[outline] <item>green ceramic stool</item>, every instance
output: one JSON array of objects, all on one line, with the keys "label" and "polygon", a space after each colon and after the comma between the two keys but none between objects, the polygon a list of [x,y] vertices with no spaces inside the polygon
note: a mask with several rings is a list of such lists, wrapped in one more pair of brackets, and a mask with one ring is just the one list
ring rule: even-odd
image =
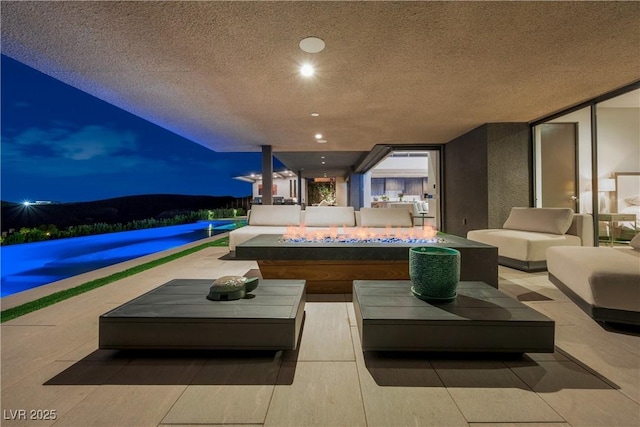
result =
[{"label": "green ceramic stool", "polygon": [[413,285],[411,289],[412,293],[417,297],[423,300],[431,302],[446,302],[454,300],[457,294],[456,291],[460,278],[460,252],[454,249],[434,246],[426,246],[424,247],[416,247],[410,248],[409,259],[409,273]]}]

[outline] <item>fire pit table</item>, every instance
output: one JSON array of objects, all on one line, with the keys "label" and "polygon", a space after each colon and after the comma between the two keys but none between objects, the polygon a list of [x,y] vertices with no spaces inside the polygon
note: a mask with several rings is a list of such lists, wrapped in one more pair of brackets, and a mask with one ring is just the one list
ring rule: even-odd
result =
[{"label": "fire pit table", "polygon": [[306,279],[306,293],[351,293],[353,280],[409,280],[409,247],[432,245],[457,249],[461,254],[461,269],[460,280],[485,282],[494,288],[498,288],[498,251],[496,247],[448,234],[438,233],[436,243],[412,243],[394,242],[390,243],[352,242],[289,242],[280,235],[259,235],[236,246],[236,258],[243,260],[257,260],[263,279]]}]

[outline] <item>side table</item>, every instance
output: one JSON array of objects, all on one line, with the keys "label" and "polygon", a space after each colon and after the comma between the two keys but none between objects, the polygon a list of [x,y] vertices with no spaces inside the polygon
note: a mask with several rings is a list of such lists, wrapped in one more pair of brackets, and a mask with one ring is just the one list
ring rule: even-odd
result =
[{"label": "side table", "polygon": [[633,222],[635,225],[636,219],[636,215],[629,213],[601,213],[597,216],[599,217],[599,222],[603,222],[606,223],[606,228],[608,240],[610,245],[613,246],[614,241],[615,237],[614,228],[614,224],[616,223],[628,221]]}]

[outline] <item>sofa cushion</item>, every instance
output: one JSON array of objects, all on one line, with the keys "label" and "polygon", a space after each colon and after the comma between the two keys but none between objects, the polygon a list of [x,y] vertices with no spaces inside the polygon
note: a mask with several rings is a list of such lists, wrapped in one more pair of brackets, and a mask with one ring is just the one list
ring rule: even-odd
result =
[{"label": "sofa cushion", "polygon": [[574,212],[568,208],[533,208],[513,207],[509,216],[503,226],[504,229],[528,231],[546,233],[557,234],[561,235],[566,233],[572,223]]},{"label": "sofa cushion", "polygon": [[251,210],[248,221],[248,225],[261,226],[279,226],[300,225],[300,215],[301,209],[299,205],[254,205]]},{"label": "sofa cushion", "polygon": [[630,245],[633,249],[637,250],[640,250],[640,233],[639,233],[630,241]]},{"label": "sofa cushion", "polygon": [[317,207],[313,206],[306,208],[305,213],[304,224],[308,227],[326,227],[335,226],[340,227],[344,226],[351,227],[355,226],[355,216],[353,207]]},{"label": "sofa cushion", "polygon": [[381,208],[360,208],[360,225],[367,227],[412,227],[413,225],[411,213],[409,209]]}]

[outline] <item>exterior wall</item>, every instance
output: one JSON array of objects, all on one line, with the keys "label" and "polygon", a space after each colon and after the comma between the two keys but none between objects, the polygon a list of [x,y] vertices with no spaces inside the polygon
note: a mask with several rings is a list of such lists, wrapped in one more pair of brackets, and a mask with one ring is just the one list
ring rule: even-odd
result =
[{"label": "exterior wall", "polygon": [[465,237],[467,232],[473,229],[500,228],[506,219],[512,206],[530,206],[531,198],[531,146],[528,123],[489,123],[481,126],[447,143],[444,148],[444,217],[443,228],[445,232]]},{"label": "exterior wall", "polygon": [[466,237],[467,231],[474,229],[487,228],[488,220],[487,135],[487,125],[483,125],[447,143],[444,148],[443,162],[444,172],[444,182],[442,186],[444,193],[443,231],[460,236]]},{"label": "exterior wall", "polygon": [[512,207],[517,206],[526,207],[531,206],[531,156],[532,150],[529,133],[529,126],[525,123],[497,123],[488,125],[487,145],[488,177],[488,228],[501,228],[508,216]]}]

